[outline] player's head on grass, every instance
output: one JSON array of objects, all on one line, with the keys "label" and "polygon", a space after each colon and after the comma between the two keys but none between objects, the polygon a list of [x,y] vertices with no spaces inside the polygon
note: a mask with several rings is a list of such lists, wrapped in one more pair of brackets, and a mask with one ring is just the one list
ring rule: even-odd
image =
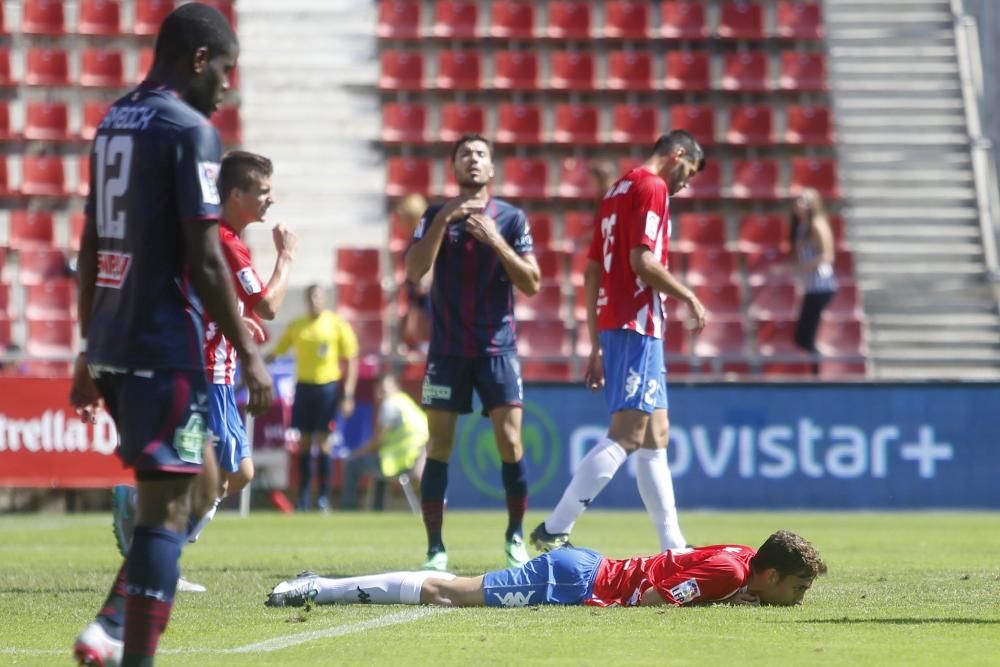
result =
[{"label": "player's head on grass", "polygon": [[184,100],[207,117],[217,108],[229,86],[229,77],[236,65],[239,51],[238,39],[228,21],[216,8],[195,2],[179,6],[164,19],[156,39],[153,64],[149,78],[157,82],[167,84],[175,88]]},{"label": "player's head on grass", "polygon": [[324,287],[316,282],[307,286],[305,295],[308,313],[313,318],[318,317],[324,311],[326,303],[326,291]]},{"label": "player's head on grass", "polygon": [[669,194],[673,195],[681,191],[688,183],[693,176],[704,169],[706,163],[703,149],[691,134],[683,130],[674,130],[669,133],[661,136],[654,145],[652,154],[643,165],[656,173],[667,183]]},{"label": "player's head on grass", "polygon": [[264,220],[267,211],[274,202],[272,194],[271,178],[273,174],[273,164],[268,158],[251,152],[238,150],[227,153],[222,160],[218,180],[218,189],[223,205],[224,219],[239,232],[249,224]]},{"label": "player's head on grass", "polygon": [[758,596],[762,604],[780,605],[784,606],[801,604],[804,596],[816,577],[826,573],[827,567],[820,555],[812,544],[800,536],[790,531],[781,530],[772,534],[757,551],[750,562],[751,572],[747,591]]},{"label": "player's head on grass", "polygon": [[478,134],[465,134],[456,141],[453,145],[451,156],[453,172],[457,183],[464,192],[472,192],[480,190],[492,180],[495,174],[493,162],[493,149],[489,140]]}]

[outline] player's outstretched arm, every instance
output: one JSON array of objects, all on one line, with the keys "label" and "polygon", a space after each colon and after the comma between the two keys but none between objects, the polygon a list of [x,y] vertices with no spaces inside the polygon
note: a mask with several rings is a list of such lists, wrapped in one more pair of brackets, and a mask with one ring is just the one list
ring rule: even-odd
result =
[{"label": "player's outstretched arm", "polygon": [[187,222],[182,225],[186,254],[192,282],[199,295],[226,337],[233,345],[243,363],[243,373],[250,395],[248,410],[257,416],[270,407],[273,400],[273,390],[271,378],[250,333],[243,324],[238,310],[235,292],[231,280],[229,270],[221,250],[217,224],[205,222]]},{"label": "player's outstretched arm", "polygon": [[254,313],[261,318],[268,321],[274,320],[286,296],[291,267],[294,261],[295,252],[297,245],[297,236],[290,230],[279,223],[272,231],[275,248],[277,255],[274,269],[266,288],[266,296],[254,306]]},{"label": "player's outstretched arm", "polygon": [[637,246],[631,249],[629,257],[630,265],[635,274],[654,289],[669,296],[680,300],[687,304],[695,324],[693,328],[694,332],[699,332],[705,327],[705,309],[693,292],[676,279],[664,266],[657,261],[650,250],[644,246]]}]

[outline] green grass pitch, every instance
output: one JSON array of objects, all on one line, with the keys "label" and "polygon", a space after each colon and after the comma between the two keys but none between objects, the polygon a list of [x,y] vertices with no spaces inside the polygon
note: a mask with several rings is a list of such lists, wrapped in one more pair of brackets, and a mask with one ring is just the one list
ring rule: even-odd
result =
[{"label": "green grass pitch", "polygon": [[[180,593],[158,660],[160,665],[706,665],[1000,665],[1000,513],[730,513],[682,512],[686,536],[695,544],[730,542],[757,546],[773,530],[788,527],[814,542],[826,559],[831,572],[816,582],[801,608],[734,608],[730,607],[625,609],[555,608],[441,610],[417,607],[319,606],[307,611],[263,608],[264,596],[274,583],[308,567],[334,576],[416,568],[423,554],[423,529],[418,517],[401,513],[280,516],[261,512],[246,520],[224,514],[211,524],[199,543],[186,549],[181,565],[186,577],[209,586],[208,594]],[[96,614],[118,563],[107,515],[0,517],[0,665],[71,665],[70,650],[75,633]],[[454,572],[476,574],[502,566],[502,512],[452,512],[446,516],[445,535]],[[655,551],[653,532],[644,513],[590,511],[579,522],[573,541],[616,558]],[[525,523],[529,530],[542,516],[535,511]]]}]

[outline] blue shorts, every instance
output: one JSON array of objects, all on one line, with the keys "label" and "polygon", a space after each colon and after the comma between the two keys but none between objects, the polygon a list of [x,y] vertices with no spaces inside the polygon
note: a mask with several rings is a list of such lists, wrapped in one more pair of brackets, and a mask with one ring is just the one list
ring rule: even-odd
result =
[{"label": "blue shorts", "polygon": [[429,356],[422,387],[422,406],[463,414],[472,413],[472,393],[474,388],[480,399],[485,417],[494,407],[513,406],[519,407],[523,405],[523,384],[520,365],[515,352],[495,356],[481,357]]},{"label": "blue shorts", "polygon": [[335,419],[337,406],[337,381],[324,384],[300,383],[296,383],[294,400],[292,408],[291,426],[301,433],[329,433],[331,429],[331,422]]},{"label": "blue shorts", "polygon": [[605,395],[610,413],[631,409],[650,413],[657,409],[667,409],[666,373],[662,339],[643,335],[631,330],[608,330],[599,332],[605,376]]},{"label": "blue shorts", "polygon": [[107,409],[118,429],[120,441],[118,455],[126,466],[133,468],[140,477],[145,473],[198,474],[202,469],[204,445],[209,436],[207,425],[209,418],[208,382],[203,371],[160,370],[151,372],[137,371],[109,371],[92,366],[91,372]]},{"label": "blue shorts", "polygon": [[249,443],[243,420],[237,407],[234,386],[225,384],[210,384],[209,430],[218,438],[215,444],[216,455],[221,469],[230,473],[238,471],[240,462],[251,455]]},{"label": "blue shorts", "polygon": [[566,547],[540,555],[520,567],[486,573],[483,582],[485,604],[489,606],[516,607],[544,604],[581,605],[592,596],[595,578],[603,556],[589,549]]}]

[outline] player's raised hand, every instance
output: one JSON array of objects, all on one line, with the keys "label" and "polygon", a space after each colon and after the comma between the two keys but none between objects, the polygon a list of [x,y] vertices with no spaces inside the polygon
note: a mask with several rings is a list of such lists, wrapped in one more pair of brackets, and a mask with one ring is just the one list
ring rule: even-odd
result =
[{"label": "player's raised hand", "polygon": [[447,204],[454,207],[449,213],[447,219],[449,223],[457,222],[475,214],[482,213],[486,208],[487,200],[478,194],[468,199],[456,198]]},{"label": "player's raised hand", "polygon": [[706,322],[706,312],[702,303],[692,294],[690,299],[687,303],[690,314],[690,320],[691,326],[689,327],[693,333],[699,333],[704,329]]},{"label": "player's raised hand", "polygon": [[272,230],[272,235],[275,249],[279,254],[283,252],[293,255],[297,245],[297,236],[290,229],[283,225],[277,224]]},{"label": "player's raised hand", "polygon": [[497,229],[495,220],[489,216],[482,214],[474,214],[469,216],[465,224],[465,229],[477,240],[488,245],[493,245],[500,239]]},{"label": "player's raised hand", "polygon": [[100,394],[87,366],[86,357],[82,353],[75,359],[70,395],[70,402],[83,423],[94,423],[96,419],[96,412],[100,409],[101,403]]},{"label": "player's raised hand", "polygon": [[597,391],[603,387],[605,382],[603,360],[601,352],[596,343],[588,358],[585,369],[584,380],[586,386],[592,391]]},{"label": "player's raised hand", "polygon": [[259,354],[255,352],[243,361],[243,377],[249,392],[249,401],[246,409],[254,416],[258,416],[271,407],[273,400],[273,389],[272,380],[267,368]]}]

